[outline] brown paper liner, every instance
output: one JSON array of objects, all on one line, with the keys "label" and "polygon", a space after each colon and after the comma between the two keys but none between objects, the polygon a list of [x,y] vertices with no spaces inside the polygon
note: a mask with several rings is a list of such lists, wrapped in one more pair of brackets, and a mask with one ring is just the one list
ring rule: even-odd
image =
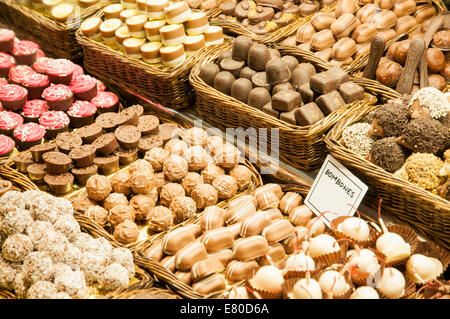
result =
[{"label": "brown paper liner", "polygon": [[[437,259],[442,263],[443,267],[443,272],[446,272],[445,271],[450,264],[450,252],[444,249],[437,244],[436,244],[432,242],[421,242],[419,241],[418,245],[415,251],[416,254],[420,254],[424,255],[428,257],[432,257]],[[442,273],[437,277],[439,278],[442,274]]]},{"label": "brown paper liner", "polygon": [[[368,225],[370,230],[369,237],[369,239],[364,241],[360,241],[347,235],[342,232],[338,231],[338,226],[348,218],[352,217],[350,216],[341,216],[332,220],[330,224],[331,229],[334,234],[338,239],[347,238],[351,239],[352,240],[361,248],[365,248],[372,247],[374,244],[377,237],[377,233],[373,228]],[[350,244],[352,248],[355,245],[351,244]]]},{"label": "brown paper liner", "polygon": [[282,286],[282,294],[284,299],[295,299],[289,296],[292,292],[295,285],[300,278],[295,277],[291,277],[289,278],[285,278],[285,281]]},{"label": "brown paper liner", "polygon": [[43,86],[25,86],[28,92],[28,98],[29,100],[36,99],[42,99],[42,94],[45,88],[49,86],[47,85]]},{"label": "brown paper liner", "polygon": [[333,264],[340,263],[344,262],[346,258],[346,254],[349,246],[349,242],[340,242],[339,244],[341,248],[339,251],[315,257],[313,259],[316,263],[320,263],[324,265],[325,267],[330,266]]},{"label": "brown paper liner", "polygon": [[[287,270],[283,275],[286,281],[286,279],[288,279],[293,278],[297,280],[300,279],[305,278],[308,272],[308,271],[303,271],[291,270]],[[322,263],[320,262],[315,262],[315,268],[313,271],[309,271],[310,275],[312,276],[310,277],[314,276],[314,274],[325,267],[326,266]]]},{"label": "brown paper liner", "polygon": [[[350,286],[349,288],[344,294],[340,295],[333,295],[332,299],[349,299],[354,290],[354,286],[352,281],[349,278],[349,276],[347,272],[344,276],[346,281],[349,285]],[[315,275],[311,277],[313,278],[319,282],[319,280],[322,274],[327,271],[331,270],[340,271],[342,267],[338,266],[340,267],[332,267],[324,268],[315,273]],[[328,293],[324,292],[323,293],[323,299],[330,299],[328,295]]]},{"label": "brown paper liner", "polygon": [[[429,298],[436,296],[434,295],[440,294],[437,296],[444,295],[449,295],[448,291],[447,293],[444,292],[442,287],[441,286],[437,286],[435,287],[425,288],[421,291],[417,297],[417,299],[431,299]],[[450,286],[450,280],[445,280],[447,281],[441,281],[441,282],[443,285]]]},{"label": "brown paper liner", "polygon": [[[410,299],[415,294],[416,290],[416,286],[408,277],[404,272],[405,271],[401,271],[402,274],[405,280],[405,291],[404,295],[396,298],[390,298],[385,295],[377,288],[375,288],[377,291],[379,295],[380,299]],[[380,272],[381,270],[380,275],[381,275],[386,267],[385,265],[381,265]],[[399,270],[401,269],[396,268]]]},{"label": "brown paper liner", "polygon": [[282,290],[279,292],[273,292],[260,289],[254,287],[249,279],[247,282],[247,286],[262,297],[264,299],[280,299],[282,296]]}]

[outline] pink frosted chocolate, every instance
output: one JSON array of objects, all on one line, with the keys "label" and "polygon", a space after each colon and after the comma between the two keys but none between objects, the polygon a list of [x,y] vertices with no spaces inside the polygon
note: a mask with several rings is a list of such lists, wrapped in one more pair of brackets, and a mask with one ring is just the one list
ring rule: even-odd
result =
[{"label": "pink frosted chocolate", "polygon": [[10,68],[9,73],[9,77],[10,81],[16,84],[22,84],[25,79],[26,79],[33,74],[36,73],[30,66],[24,65],[18,65]]},{"label": "pink frosted chocolate", "polygon": [[70,124],[70,120],[66,113],[65,113],[61,111],[48,111],[44,113],[43,113],[39,119],[39,124],[43,126],[44,128],[49,129],[56,129],[64,127]]},{"label": "pink frosted chocolate", "polygon": [[52,85],[48,87],[43,91],[42,96],[48,103],[49,109],[57,110],[60,111],[69,109],[72,104],[73,100],[73,93],[69,86],[62,84],[55,84],[57,85]]},{"label": "pink frosted chocolate", "polygon": [[9,73],[10,68],[14,66],[15,66],[15,58],[10,55],[6,53],[2,52],[0,52],[0,77],[7,77]]},{"label": "pink frosted chocolate", "polygon": [[46,54],[40,49],[38,49],[36,54],[36,58],[38,59],[44,57],[46,57]]},{"label": "pink frosted chocolate", "polygon": [[0,134],[0,156],[8,156],[13,151],[15,144],[15,142],[8,136]]},{"label": "pink frosted chocolate", "polygon": [[72,80],[69,86],[74,94],[76,99],[89,101],[97,95],[97,80],[91,76],[82,74],[72,79]]},{"label": "pink frosted chocolate", "polygon": [[38,73],[34,73],[28,77],[23,81],[22,85],[26,87],[28,91],[28,98],[31,99],[36,99],[41,98],[44,89],[50,85],[47,75],[42,74]]},{"label": "pink frosted chocolate", "polygon": [[5,110],[16,111],[22,109],[26,102],[28,91],[24,88],[18,85],[12,84],[8,84],[0,87],[0,102]]},{"label": "pink frosted chocolate", "polygon": [[18,126],[18,125],[23,124],[24,120],[21,115],[18,114],[13,112],[5,111],[1,111],[0,114],[0,132],[1,134],[10,135],[12,134],[12,130]]},{"label": "pink frosted chocolate", "polygon": [[7,79],[2,78],[0,78],[0,86],[5,85],[10,83],[6,80]]},{"label": "pink frosted chocolate", "polygon": [[69,60],[63,59],[54,59],[48,69],[47,73],[51,82],[57,84],[64,84],[69,85],[72,79],[75,67],[74,68],[74,63]]},{"label": "pink frosted chocolate", "polygon": [[13,134],[16,141],[17,145],[20,150],[27,149],[33,146],[41,143],[44,136],[46,132],[45,128],[38,124],[34,123],[26,123],[22,124],[15,128]]},{"label": "pink frosted chocolate", "polygon": [[5,52],[12,52],[14,45],[15,34],[12,30],[6,29],[0,29],[0,51]]},{"label": "pink frosted chocolate", "polygon": [[97,90],[98,92],[102,92],[106,90],[106,87],[104,83],[99,80],[97,80]]},{"label": "pink frosted chocolate", "polygon": [[39,49],[39,45],[36,43],[32,41],[26,40],[22,40],[14,43],[14,47],[12,53],[14,56],[16,60],[17,64],[31,65],[36,61],[37,55],[37,50]]},{"label": "pink frosted chocolate", "polygon": [[102,92],[98,92],[96,97],[94,97],[91,101],[97,108],[99,112],[110,111],[112,111],[117,112],[118,108],[119,100],[118,96],[112,92],[106,91]]},{"label": "pink frosted chocolate", "polygon": [[47,101],[43,100],[33,99],[35,100],[28,100],[22,110],[21,114],[24,118],[29,120],[30,121],[37,121],[40,116],[44,113],[48,111]]},{"label": "pink frosted chocolate", "polygon": [[45,57],[38,57],[36,61],[32,66],[35,71],[39,73],[47,73],[48,70],[50,66],[54,59],[50,58],[43,56]]},{"label": "pink frosted chocolate", "polygon": [[84,70],[80,65],[76,64],[74,64],[73,78],[75,78],[79,76],[79,75],[83,75],[84,74]]},{"label": "pink frosted chocolate", "polygon": [[75,101],[72,106],[67,112],[68,115],[74,117],[83,117],[90,116],[95,114],[97,110],[96,105],[88,101]]}]

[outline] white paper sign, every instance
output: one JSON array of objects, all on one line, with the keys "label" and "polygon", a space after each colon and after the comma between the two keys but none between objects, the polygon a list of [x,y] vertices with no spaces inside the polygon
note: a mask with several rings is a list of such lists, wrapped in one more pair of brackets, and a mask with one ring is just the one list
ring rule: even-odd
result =
[{"label": "white paper sign", "polygon": [[322,219],[329,228],[330,222],[335,218],[341,216],[352,216],[366,194],[368,187],[332,156],[328,155],[323,164],[304,202],[317,216],[326,211]]}]

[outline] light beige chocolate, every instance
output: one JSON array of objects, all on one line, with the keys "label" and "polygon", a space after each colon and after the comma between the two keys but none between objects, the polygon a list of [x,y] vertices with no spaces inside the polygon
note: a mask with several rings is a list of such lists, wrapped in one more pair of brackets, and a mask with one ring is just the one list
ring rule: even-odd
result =
[{"label": "light beige chocolate", "polygon": [[282,213],[286,215],[289,215],[292,210],[302,204],[303,200],[302,196],[297,193],[293,192],[287,192],[283,197],[280,202],[279,208]]},{"label": "light beige chocolate", "polygon": [[332,31],[328,29],[326,29],[312,35],[311,40],[311,49],[313,49],[319,51],[327,49],[331,47],[335,42],[335,40]]},{"label": "light beige chocolate", "polygon": [[435,15],[436,13],[436,8],[430,3],[425,3],[427,4],[418,5],[416,11],[414,15],[414,17],[419,24],[426,20],[427,19]]},{"label": "light beige chocolate", "polygon": [[206,231],[218,228],[223,227],[225,223],[225,210],[219,207],[215,206],[209,206],[204,209],[201,219],[200,224],[201,230]]},{"label": "light beige chocolate", "polygon": [[274,221],[271,225],[267,226],[263,231],[261,235],[265,237],[269,244],[273,244],[282,240],[288,237],[293,233],[295,232],[294,226],[291,224],[289,220],[285,219],[281,219]]},{"label": "light beige chocolate", "polygon": [[272,221],[279,219],[284,218],[282,213],[281,212],[278,208],[273,208],[263,211],[262,213],[266,214],[271,220]]},{"label": "light beige chocolate", "polygon": [[372,17],[371,21],[375,26],[378,30],[385,30],[394,27],[397,22],[397,17],[393,11],[387,10],[383,10]]},{"label": "light beige chocolate", "polygon": [[272,222],[271,218],[265,213],[260,211],[249,217],[244,220],[240,229],[240,233],[241,237],[249,237],[255,235],[260,235],[265,227],[269,226]]},{"label": "light beige chocolate", "polygon": [[244,195],[235,199],[230,202],[229,207],[226,213],[225,219],[227,224],[232,224],[241,221],[257,212],[257,204],[256,200],[253,196],[249,195]]},{"label": "light beige chocolate", "polygon": [[396,1],[392,9],[395,14],[399,17],[401,17],[413,14],[416,10],[416,1],[412,0],[405,0],[401,1]]},{"label": "light beige chocolate", "polygon": [[315,33],[315,29],[314,28],[310,22],[306,22],[308,23],[303,24],[297,31],[295,39],[296,39],[296,42],[301,43],[305,43],[310,41]]},{"label": "light beige chocolate", "polygon": [[207,29],[204,33],[206,43],[207,42],[213,42],[223,40],[223,30],[221,27],[217,26],[211,26],[207,28]]},{"label": "light beige chocolate", "polygon": [[295,208],[291,211],[289,215],[289,219],[291,223],[297,226],[305,226],[313,217],[314,213],[310,210],[308,206],[304,205],[302,205]]},{"label": "light beige chocolate", "polygon": [[208,252],[215,252],[233,247],[234,242],[234,238],[232,232],[224,227],[220,227],[222,228],[218,228],[211,230],[207,231],[203,236],[201,241],[205,246]]},{"label": "light beige chocolate", "polygon": [[416,19],[412,16],[407,15],[399,18],[398,19],[394,29],[395,29],[396,33],[399,34],[405,33],[407,32],[417,25],[417,23]]},{"label": "light beige chocolate", "polygon": [[347,37],[343,37],[345,38],[342,38],[334,44],[331,51],[331,55],[333,59],[340,60],[345,60],[352,56],[356,53],[356,42],[352,39]]},{"label": "light beige chocolate", "polygon": [[202,243],[198,242],[192,242],[178,251],[174,258],[176,258],[175,263],[176,269],[183,271],[189,271],[196,262],[207,258],[207,252],[205,247]]},{"label": "light beige chocolate", "polygon": [[102,22],[99,28],[101,33],[102,33],[103,38],[111,38],[115,36],[115,31],[119,28],[120,28],[122,24],[120,20],[118,19],[109,19]]},{"label": "light beige chocolate", "polygon": [[207,295],[216,292],[222,291],[226,289],[226,284],[227,286],[226,280],[224,276],[219,274],[215,274],[215,275],[207,277],[206,278],[195,283],[192,285],[193,290],[201,294]]},{"label": "light beige chocolate", "polygon": [[160,262],[162,266],[171,272],[175,272],[176,269],[175,264],[176,259],[175,256],[167,256],[160,261]]},{"label": "light beige chocolate", "polygon": [[188,228],[186,229],[191,229],[191,230],[196,238],[198,237],[202,234],[202,230],[200,226],[200,225],[192,223],[193,224],[188,224],[182,227]]},{"label": "light beige chocolate", "polygon": [[205,13],[201,12],[196,12],[192,14],[188,20],[184,22],[184,23],[186,30],[199,28],[203,27],[208,26],[208,19]]},{"label": "light beige chocolate", "polygon": [[208,253],[208,258],[215,258],[221,262],[224,266],[227,266],[229,262],[230,262],[234,259],[234,255],[231,249],[225,249],[223,250],[209,254]]},{"label": "light beige chocolate", "polygon": [[137,9],[136,10],[138,14],[146,14],[146,4],[147,0],[136,0],[136,5]]},{"label": "light beige chocolate", "polygon": [[164,255],[162,249],[162,245],[161,243],[157,243],[155,244],[154,244],[145,251],[144,254],[147,258],[150,258],[156,261],[160,261],[163,259]]},{"label": "light beige chocolate", "polygon": [[195,240],[194,234],[191,229],[182,227],[169,232],[164,238],[162,244],[162,249],[165,254],[170,255],[174,255],[181,249],[187,245]]},{"label": "light beige chocolate", "polygon": [[[162,26],[159,30],[161,37],[162,42],[164,43],[171,40],[178,39],[182,39],[186,36],[184,26],[181,24],[174,24],[172,25],[168,25]],[[169,42],[168,45],[172,45]]]},{"label": "light beige chocolate", "polygon": [[191,11],[190,10],[189,5],[185,2],[178,2],[164,8],[164,13],[165,11],[166,18],[171,19],[185,12]]},{"label": "light beige chocolate", "polygon": [[282,245],[280,243],[276,243],[276,244],[270,246],[270,247],[266,255],[257,259],[258,264],[261,266],[271,265],[273,263],[277,264],[278,263],[282,261],[286,256],[286,252]]},{"label": "light beige chocolate", "polygon": [[178,280],[179,280],[184,283],[188,285],[191,285],[192,283],[192,272],[190,271],[177,271],[174,273]]},{"label": "light beige chocolate", "polygon": [[175,60],[180,58],[185,54],[184,47],[181,43],[180,45],[173,46],[161,47],[160,50],[161,60],[166,63],[168,64],[174,61]]},{"label": "light beige chocolate", "polygon": [[105,19],[110,19],[114,18],[116,19],[120,19],[120,14],[123,9],[121,4],[117,3],[116,4],[112,4],[107,6],[103,9]]},{"label": "light beige chocolate", "polygon": [[269,249],[269,245],[267,241],[264,237],[259,235],[253,236],[236,240],[233,247],[233,251],[237,260],[242,261],[246,261],[254,259],[262,256],[267,253]]},{"label": "light beige chocolate", "polygon": [[164,16],[164,9],[169,6],[169,1],[167,0],[161,0],[159,1],[147,1],[146,6],[146,10],[149,15],[150,18],[152,18],[152,13],[160,13],[162,12]]},{"label": "light beige chocolate", "polygon": [[206,44],[204,35],[196,35],[192,36],[187,36],[186,39],[183,44],[184,46],[185,52],[189,55],[190,55],[196,52],[205,46]]},{"label": "light beige chocolate", "polygon": [[255,273],[259,267],[258,263],[254,260],[243,262],[234,260],[229,263],[226,269],[225,273],[228,280],[233,283],[252,278]]},{"label": "light beige chocolate", "polygon": [[160,55],[159,50],[162,46],[162,42],[148,42],[143,45],[140,48],[141,53],[144,60],[160,60]]},{"label": "light beige chocolate", "polygon": [[278,196],[272,191],[268,190],[260,192],[259,191],[256,195],[256,199],[260,210],[265,210],[269,208],[275,208],[279,206],[280,200]]},{"label": "light beige chocolate", "polygon": [[215,258],[207,258],[197,262],[193,265],[191,270],[192,274],[192,280],[195,282],[209,275],[223,271],[225,267],[224,266],[221,261]]},{"label": "light beige chocolate", "polygon": [[72,4],[66,3],[62,3],[55,6],[51,9],[51,15],[53,19],[59,22],[65,22],[75,11],[74,7]]},{"label": "light beige chocolate", "polygon": [[313,54],[323,60],[328,61],[331,57],[331,47],[320,51],[318,51]]},{"label": "light beige chocolate", "polygon": [[335,14],[337,18],[346,13],[354,14],[359,8],[358,4],[358,0],[338,0],[336,5]]},{"label": "light beige chocolate", "polygon": [[125,52],[129,55],[137,55],[141,56],[140,49],[141,46],[145,43],[145,39],[131,38],[126,38],[128,39],[124,40],[123,44]]},{"label": "light beige chocolate", "polygon": [[362,24],[369,23],[374,15],[376,15],[379,9],[374,4],[370,3],[371,4],[367,4],[364,6],[356,13],[356,17]]},{"label": "light beige chocolate", "polygon": [[357,44],[356,57],[366,54],[370,52],[370,42],[368,43],[363,43]]},{"label": "light beige chocolate", "polygon": [[294,234],[291,235],[282,242],[282,244],[286,253],[291,254],[298,251],[301,247],[301,244],[306,237],[308,233],[308,229],[305,227],[301,226],[297,226],[296,225]]},{"label": "light beige chocolate", "polygon": [[383,36],[386,42],[387,43],[396,37],[396,33],[394,29],[389,29],[387,30],[383,30],[378,33],[379,35]]},{"label": "light beige chocolate", "polygon": [[351,32],[356,28],[358,23],[356,17],[352,14],[348,13],[344,13],[331,25],[330,29],[336,39],[340,39],[341,38],[350,36]]},{"label": "light beige chocolate", "polygon": [[154,21],[149,21],[144,24],[144,28],[146,35],[147,39],[150,41],[160,41],[160,28],[164,26],[166,24],[166,20],[152,20]]},{"label": "light beige chocolate", "polygon": [[115,31],[115,36],[116,40],[119,45],[123,45],[123,43],[126,39],[130,37],[130,35],[128,32],[128,28],[125,26],[123,26],[119,28]]},{"label": "light beige chocolate", "polygon": [[126,24],[130,33],[130,34],[138,32],[144,31],[144,26],[147,21],[147,16],[145,15],[137,15],[131,17],[126,20]]},{"label": "light beige chocolate", "polygon": [[126,23],[127,19],[136,15],[137,15],[137,13],[136,11],[131,9],[129,9],[121,11],[120,16],[120,20],[124,23]]},{"label": "light beige chocolate", "polygon": [[315,13],[311,19],[310,21],[312,26],[313,26],[316,31],[320,31],[325,29],[329,29],[331,25],[336,19],[333,14],[329,13]]},{"label": "light beige chocolate", "polygon": [[352,39],[357,43],[365,43],[369,42],[374,38],[377,33],[377,31],[376,27],[372,24],[368,23],[364,23],[357,27],[352,34]]},{"label": "light beige chocolate", "polygon": [[264,192],[268,190],[274,192],[280,200],[284,195],[284,193],[280,185],[278,184],[272,183],[268,183],[263,186],[259,187],[253,191],[252,195],[256,196],[260,192]]},{"label": "light beige chocolate", "polygon": [[100,26],[102,22],[102,20],[98,17],[92,17],[83,21],[80,26],[80,29],[83,34],[84,35],[88,37],[94,36],[100,32]]}]

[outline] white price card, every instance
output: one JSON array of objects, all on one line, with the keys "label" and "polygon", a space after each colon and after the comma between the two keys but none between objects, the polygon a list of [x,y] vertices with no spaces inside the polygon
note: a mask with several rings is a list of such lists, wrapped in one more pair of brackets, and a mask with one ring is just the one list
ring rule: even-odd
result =
[{"label": "white price card", "polygon": [[313,183],[305,200],[305,204],[318,216],[324,213],[322,219],[329,228],[330,222],[335,218],[341,216],[352,216],[355,212],[368,190],[367,186],[332,156],[328,155],[325,160],[316,178]]}]

